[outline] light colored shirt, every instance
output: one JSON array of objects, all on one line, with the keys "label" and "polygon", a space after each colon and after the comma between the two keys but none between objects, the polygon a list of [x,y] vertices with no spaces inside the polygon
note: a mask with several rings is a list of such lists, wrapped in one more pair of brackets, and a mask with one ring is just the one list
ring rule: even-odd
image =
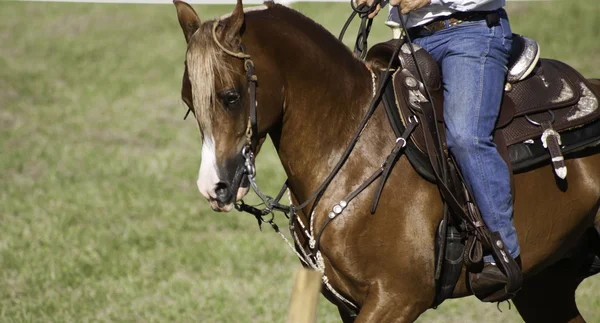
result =
[{"label": "light colored shirt", "polygon": [[[432,21],[437,17],[448,16],[456,12],[481,11],[492,11],[502,8],[505,4],[505,0],[432,0],[430,5],[413,11],[406,15],[402,15],[408,29],[410,28],[422,25]],[[389,6],[390,12],[387,21],[400,22],[397,11],[395,7]]]}]

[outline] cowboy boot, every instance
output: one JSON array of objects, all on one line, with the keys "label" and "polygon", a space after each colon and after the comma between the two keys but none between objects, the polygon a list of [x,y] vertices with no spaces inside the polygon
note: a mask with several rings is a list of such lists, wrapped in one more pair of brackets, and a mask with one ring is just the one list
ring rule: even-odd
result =
[{"label": "cowboy boot", "polygon": [[[472,273],[469,275],[470,287],[474,295],[481,300],[485,302],[498,302],[513,298],[517,294],[508,292],[505,290],[508,282],[508,278],[500,269],[496,264],[486,262],[481,272],[479,273]],[[521,264],[521,260],[519,256],[515,260],[520,270]]]},{"label": "cowboy boot", "polygon": [[479,273],[470,273],[470,285],[473,292],[479,299],[483,300],[493,293],[499,290],[503,289],[507,282],[507,277],[494,263],[490,263],[486,262],[481,272]]}]

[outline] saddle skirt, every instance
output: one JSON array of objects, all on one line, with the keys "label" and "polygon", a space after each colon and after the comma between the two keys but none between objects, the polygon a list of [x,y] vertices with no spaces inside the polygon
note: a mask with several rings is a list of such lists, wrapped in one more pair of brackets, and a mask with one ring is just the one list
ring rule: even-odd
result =
[{"label": "saddle skirt", "polygon": [[[500,153],[512,170],[517,173],[545,164],[549,161],[553,163],[557,175],[563,179],[566,175],[563,155],[588,146],[600,144],[600,81],[586,79],[571,67],[559,61],[547,59],[539,59],[539,48],[536,42],[528,38],[515,34],[513,50],[509,64],[509,71],[500,114],[497,121],[494,139]],[[443,91],[439,66],[435,60],[423,49],[413,44],[416,57],[424,79],[420,80],[414,60],[407,44],[403,44],[399,55],[393,64],[397,69],[385,92],[383,100],[386,105],[397,105],[389,119],[397,136],[402,133],[410,117],[414,115],[423,120],[420,104],[428,101],[423,84],[427,86],[431,94],[442,139],[445,143],[443,121]],[[426,179],[435,182],[435,178],[425,149],[426,145],[422,127],[418,126],[411,136],[406,152],[412,165]],[[387,65],[394,48],[402,40],[391,41],[373,46],[366,59],[376,67]]]}]

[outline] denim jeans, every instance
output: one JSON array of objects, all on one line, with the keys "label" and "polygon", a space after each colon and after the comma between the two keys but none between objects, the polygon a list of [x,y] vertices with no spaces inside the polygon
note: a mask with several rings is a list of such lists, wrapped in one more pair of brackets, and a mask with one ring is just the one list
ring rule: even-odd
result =
[{"label": "denim jeans", "polygon": [[[513,205],[508,167],[500,156],[491,138],[497,120],[502,99],[510,48],[512,44],[512,34],[505,10],[498,10],[500,22],[493,26],[488,26],[485,19],[464,22],[433,33],[425,31],[418,35],[413,41],[428,51],[441,66],[444,95],[444,115],[448,148],[455,158],[479,208],[484,221],[491,231],[498,231],[512,256],[516,257],[521,253],[512,219],[513,215]],[[492,262],[491,256],[486,256],[485,261]]]}]

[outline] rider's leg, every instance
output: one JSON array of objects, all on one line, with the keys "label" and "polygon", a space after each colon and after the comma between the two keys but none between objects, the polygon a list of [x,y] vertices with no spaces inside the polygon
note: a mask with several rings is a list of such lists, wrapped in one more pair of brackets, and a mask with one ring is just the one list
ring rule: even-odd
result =
[{"label": "rider's leg", "polygon": [[[432,54],[437,61],[441,63],[444,88],[444,105],[448,147],[456,159],[467,184],[473,193],[485,223],[491,231],[498,231],[512,256],[516,258],[520,252],[515,229],[512,220],[513,207],[508,167],[498,153],[492,139],[492,134],[497,119],[502,98],[512,35],[505,13],[501,11],[500,24],[488,27],[485,20],[466,22],[437,32],[429,36],[417,39],[418,43]],[[489,256],[483,259],[487,262],[493,262],[493,258]]]}]

